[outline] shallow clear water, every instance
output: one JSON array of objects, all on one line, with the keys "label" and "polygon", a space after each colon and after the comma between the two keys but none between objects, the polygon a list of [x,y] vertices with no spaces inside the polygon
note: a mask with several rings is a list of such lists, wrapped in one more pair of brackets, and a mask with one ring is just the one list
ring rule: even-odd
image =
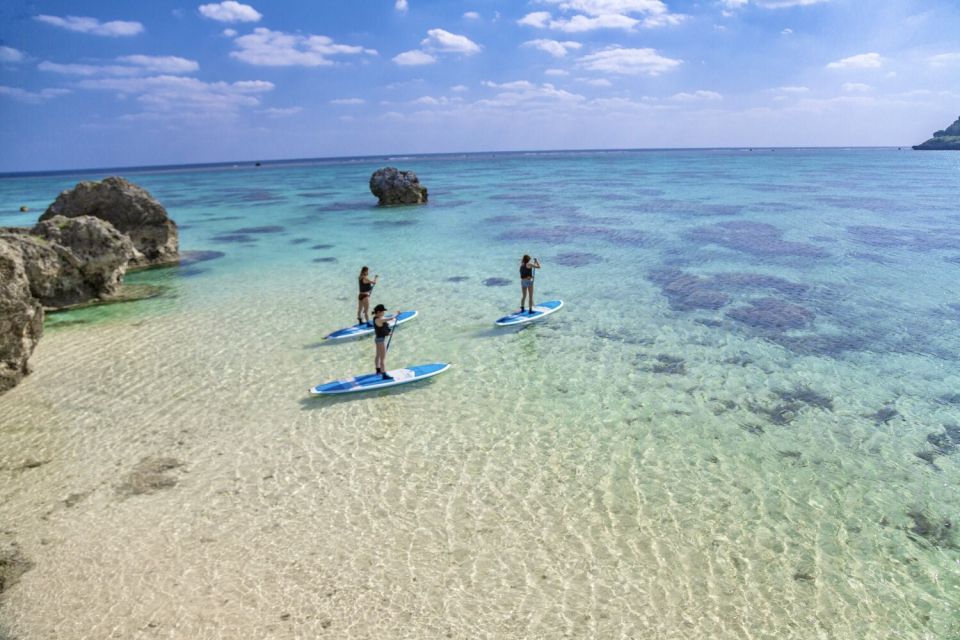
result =
[{"label": "shallow clear water", "polygon": [[[160,299],[51,315],[28,379],[0,398],[0,539],[34,563],[0,604],[0,629],[17,637],[662,638],[940,638],[960,634],[960,344],[960,155],[886,150],[764,150],[522,154],[370,160],[125,174],[158,197],[181,227],[181,249],[221,251],[224,257],[183,267],[136,273],[128,281],[168,286]],[[390,366],[445,360],[455,368],[430,382],[347,400],[309,399],[308,386],[372,369],[372,342],[324,345],[322,335],[353,322],[357,270],[365,263],[382,276],[372,302],[420,310],[420,317],[398,329],[389,357]],[[515,264],[523,252],[541,257],[537,298],[562,298],[567,306],[548,320],[520,331],[494,331],[492,321],[519,304]],[[82,175],[0,179],[0,225],[30,224],[58,193]],[[366,185],[371,172],[387,163],[415,170],[431,192],[427,207],[376,209]],[[176,459],[152,493],[130,491],[131,476],[143,459]]]}]

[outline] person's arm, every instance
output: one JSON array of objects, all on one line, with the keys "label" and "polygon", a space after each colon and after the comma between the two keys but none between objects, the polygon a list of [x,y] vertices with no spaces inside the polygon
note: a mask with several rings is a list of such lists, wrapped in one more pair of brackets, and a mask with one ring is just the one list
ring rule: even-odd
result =
[{"label": "person's arm", "polygon": [[532,265],[533,267],[538,269],[541,268],[541,265],[538,258],[535,258],[533,263]]},{"label": "person's arm", "polygon": [[401,312],[400,309],[396,310],[393,318],[393,324],[395,325],[397,324],[399,320],[399,316]]}]

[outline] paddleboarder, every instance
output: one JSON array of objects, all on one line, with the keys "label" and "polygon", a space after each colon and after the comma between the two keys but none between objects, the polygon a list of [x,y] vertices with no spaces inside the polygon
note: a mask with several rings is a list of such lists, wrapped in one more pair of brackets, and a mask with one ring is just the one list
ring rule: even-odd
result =
[{"label": "paddleboarder", "polygon": [[533,259],[528,255],[522,256],[520,267],[521,291],[521,299],[520,314],[525,313],[525,302],[529,297],[529,313],[533,313],[534,301],[534,269],[539,269],[541,266],[538,259]]},{"label": "paddleboarder", "polygon": [[387,380],[394,379],[387,372],[385,362],[386,355],[389,344],[387,340],[395,328],[390,325],[395,325],[400,312],[398,309],[393,319],[388,319],[384,317],[386,307],[382,304],[377,304],[374,309],[374,320],[373,320],[375,335],[375,364],[376,372],[381,374],[382,379]]},{"label": "paddleboarder", "polygon": [[369,269],[367,266],[363,266],[360,272],[358,280],[359,286],[359,290],[357,314],[357,321],[359,325],[365,323],[370,325],[369,303],[373,288],[377,283],[379,276],[376,274],[372,280],[368,277]]}]

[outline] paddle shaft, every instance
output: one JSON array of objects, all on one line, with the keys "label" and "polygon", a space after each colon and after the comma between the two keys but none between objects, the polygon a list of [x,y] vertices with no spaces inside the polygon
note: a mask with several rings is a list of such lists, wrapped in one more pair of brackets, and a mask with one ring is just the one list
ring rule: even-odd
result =
[{"label": "paddle shaft", "polygon": [[385,348],[385,351],[388,352],[394,335],[397,331],[399,326],[399,318],[400,312],[398,311],[396,315],[396,319]]}]

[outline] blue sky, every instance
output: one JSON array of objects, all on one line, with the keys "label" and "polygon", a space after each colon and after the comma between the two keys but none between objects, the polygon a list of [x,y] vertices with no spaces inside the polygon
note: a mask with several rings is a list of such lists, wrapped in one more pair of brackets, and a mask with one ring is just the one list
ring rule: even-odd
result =
[{"label": "blue sky", "polygon": [[748,146],[906,145],[919,142],[960,116],[960,4],[955,0],[470,0],[284,0],[216,3],[4,0],[0,10],[0,171],[7,171],[355,155],[529,149]]}]

